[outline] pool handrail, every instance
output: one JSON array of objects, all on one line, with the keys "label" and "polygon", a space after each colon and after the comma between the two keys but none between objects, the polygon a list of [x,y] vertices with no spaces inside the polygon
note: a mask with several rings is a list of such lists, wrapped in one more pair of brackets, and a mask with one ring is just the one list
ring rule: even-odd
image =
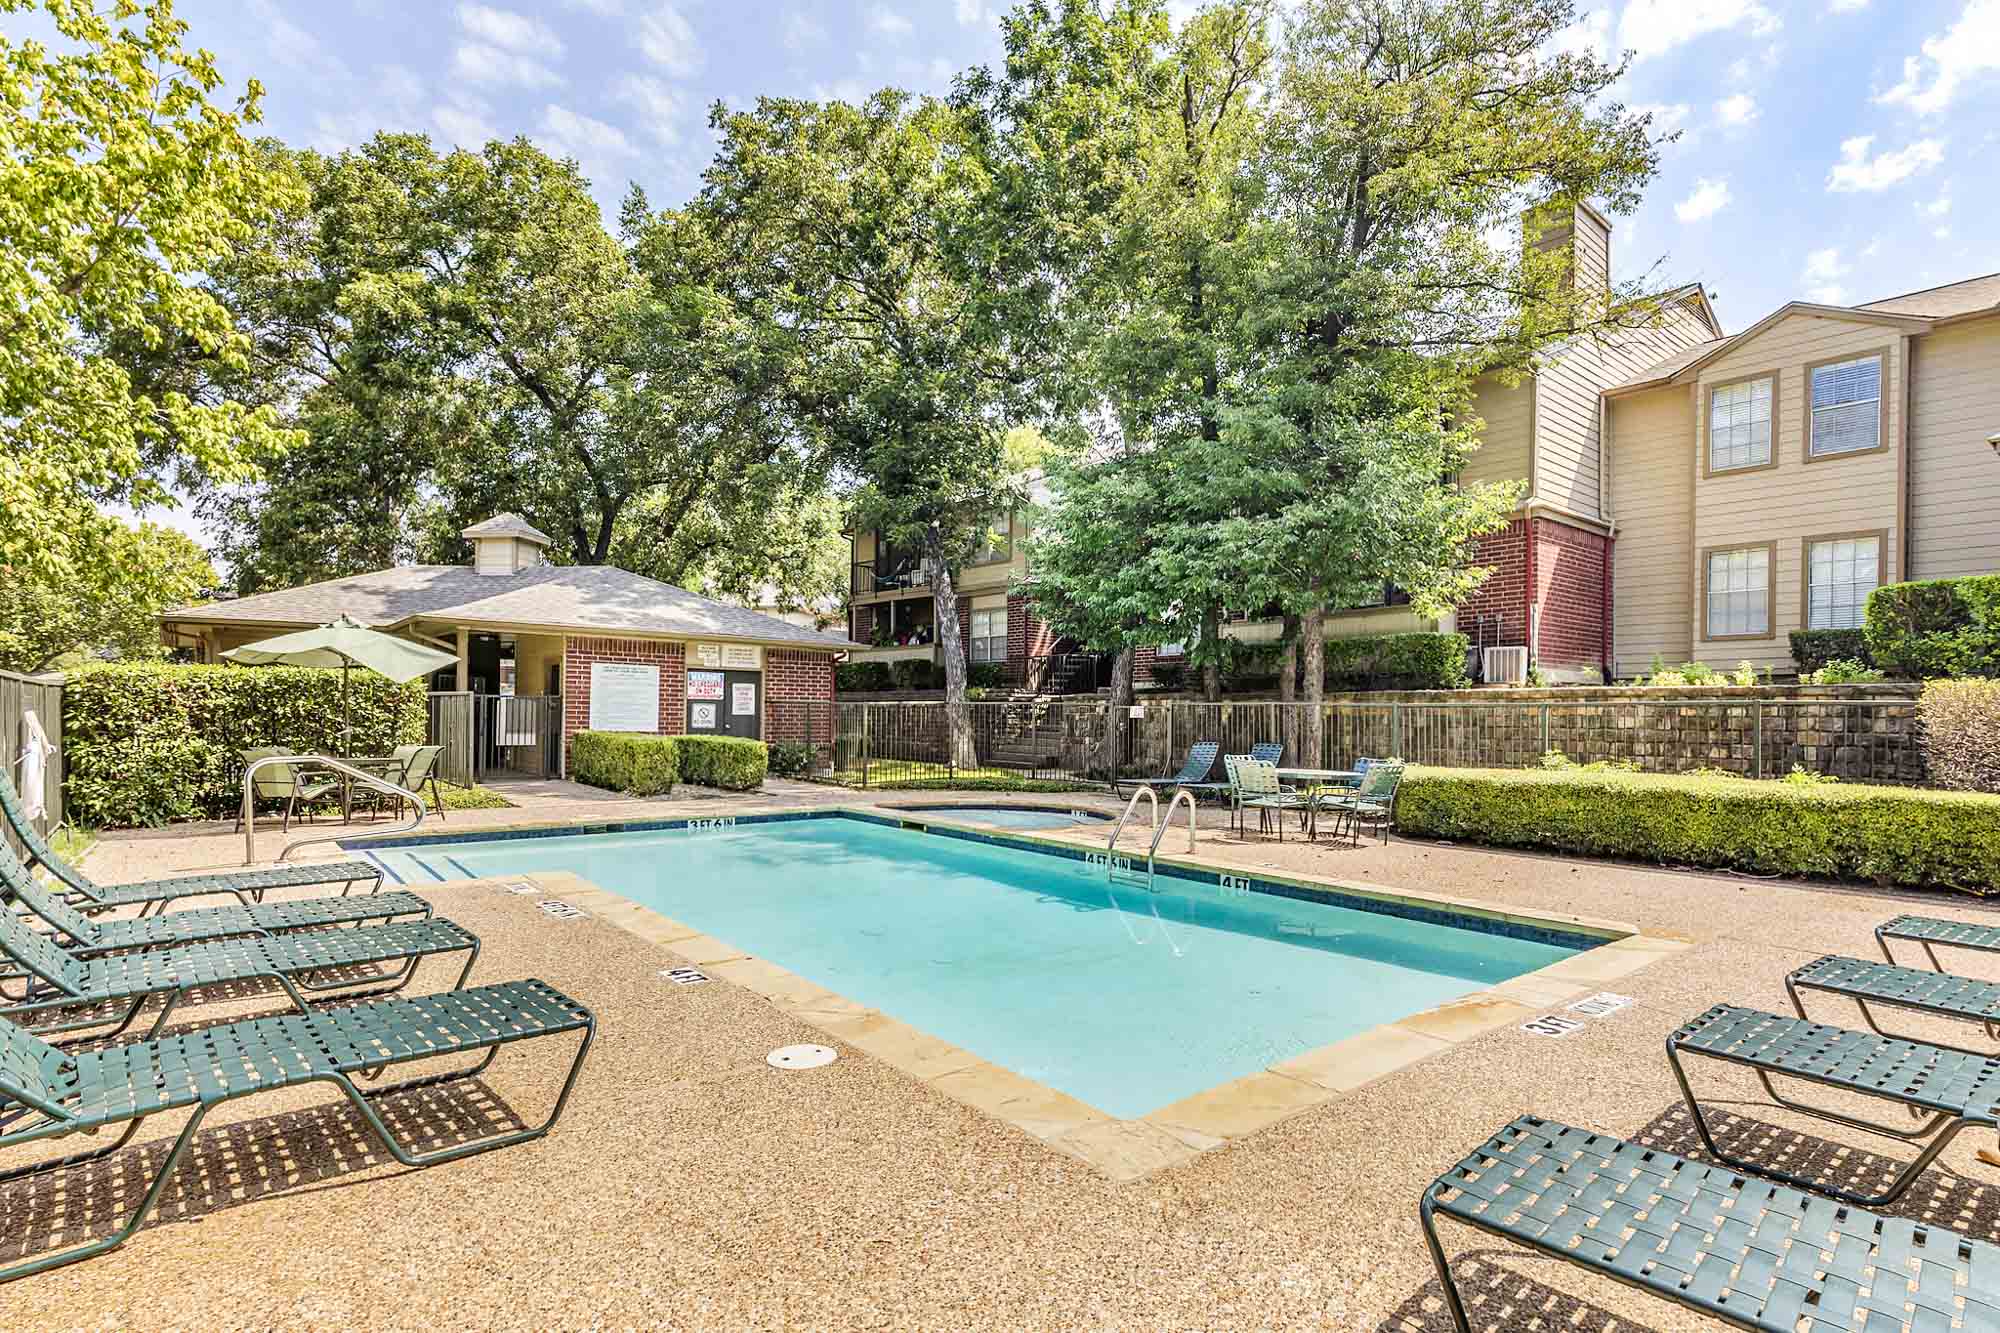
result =
[{"label": "pool handrail", "polygon": [[[245,767],[242,785],[246,865],[258,864],[254,841],[254,776],[262,768],[278,765],[309,764],[330,768],[386,793],[400,796],[411,801],[415,814],[407,823],[380,831],[385,834],[397,834],[413,831],[420,827],[426,812],[422,797],[417,793],[337,759],[321,755],[274,755],[257,758]],[[278,854],[276,861],[283,864],[294,851],[303,847],[337,842],[347,834],[306,838],[287,844]]]},{"label": "pool handrail", "polygon": [[1185,798],[1188,810],[1188,854],[1196,852],[1196,807],[1194,797],[1191,791],[1184,787],[1177,789],[1168,806],[1165,817],[1156,828],[1148,854],[1148,867],[1149,881],[1152,875],[1154,860],[1161,842],[1171,827],[1175,810]]},{"label": "pool handrail", "polygon": [[1115,855],[1117,843],[1141,796],[1145,796],[1150,802],[1151,828],[1157,830],[1160,825],[1160,815],[1157,797],[1151,786],[1142,784],[1134,792],[1108,838],[1106,861],[1108,879],[1115,864]]}]

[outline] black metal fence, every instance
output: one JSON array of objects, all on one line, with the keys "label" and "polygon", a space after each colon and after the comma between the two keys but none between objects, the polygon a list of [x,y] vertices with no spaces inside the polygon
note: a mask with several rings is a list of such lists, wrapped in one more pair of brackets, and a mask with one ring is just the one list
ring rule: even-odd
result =
[{"label": "black metal fence", "polygon": [[1358,758],[1393,756],[1432,766],[1517,768],[1536,765],[1554,751],[1576,764],[1610,763],[1651,772],[1723,771],[1749,777],[1780,777],[1795,769],[1855,781],[1920,784],[1925,778],[1913,697],[1614,698],[1610,700],[1319,704],[1319,745],[1310,747],[1312,705],[1271,702],[1153,703],[1116,711],[1101,699],[963,704],[965,738],[954,744],[948,704],[931,702],[838,704],[828,768],[834,779],[860,786],[998,777],[1087,782],[1176,772],[1195,742],[1216,741],[1224,753],[1247,753],[1256,742],[1282,742],[1287,766],[1349,769]]}]

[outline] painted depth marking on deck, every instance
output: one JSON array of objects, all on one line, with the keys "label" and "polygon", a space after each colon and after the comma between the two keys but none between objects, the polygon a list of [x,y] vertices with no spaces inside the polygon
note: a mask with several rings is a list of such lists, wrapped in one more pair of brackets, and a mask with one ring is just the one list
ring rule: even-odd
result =
[{"label": "painted depth marking on deck", "polygon": [[537,903],[539,909],[554,919],[564,921],[584,919],[587,913],[559,899],[545,899]]},{"label": "painted depth marking on deck", "polygon": [[523,880],[506,881],[502,886],[508,893],[520,896],[531,896],[541,893],[539,886],[529,881]]},{"label": "painted depth marking on deck", "polygon": [[1606,992],[1600,992],[1566,1005],[1566,1012],[1579,1017],[1570,1017],[1560,1014],[1547,1014],[1520,1025],[1522,1031],[1546,1037],[1564,1037],[1586,1026],[1584,1019],[1603,1019],[1634,1003],[1632,997]]},{"label": "painted depth marking on deck", "polygon": [[707,983],[711,979],[704,973],[695,968],[682,966],[664,969],[657,974],[677,985],[686,986]]}]

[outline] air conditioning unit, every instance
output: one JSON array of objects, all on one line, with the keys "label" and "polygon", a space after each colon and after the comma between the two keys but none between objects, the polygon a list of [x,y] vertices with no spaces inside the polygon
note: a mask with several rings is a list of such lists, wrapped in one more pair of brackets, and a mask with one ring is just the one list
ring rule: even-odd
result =
[{"label": "air conditioning unit", "polygon": [[1528,676],[1529,662],[1528,649],[1525,645],[1484,648],[1482,676],[1487,684],[1524,684]]}]

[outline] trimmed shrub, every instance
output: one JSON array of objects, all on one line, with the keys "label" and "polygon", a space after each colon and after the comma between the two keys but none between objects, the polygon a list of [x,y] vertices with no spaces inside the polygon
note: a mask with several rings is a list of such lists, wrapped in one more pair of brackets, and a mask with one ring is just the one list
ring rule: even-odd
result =
[{"label": "trimmed shrub", "polygon": [[2000,794],[2000,681],[1966,679],[1926,682],[1918,702],[1919,737],[1930,777],[1945,788]]},{"label": "trimmed shrub", "polygon": [[[179,820],[230,816],[241,804],[242,750],[274,745],[298,752],[336,753],[341,720],[341,672],[329,669],[121,663],[90,667],[68,675],[64,695],[65,800],[69,819],[90,826],[156,826]],[[349,675],[353,754],[384,755],[397,745],[424,742],[427,715],[423,680],[401,685],[357,669]]]},{"label": "trimmed shrub", "polygon": [[800,777],[809,776],[815,759],[815,746],[801,742],[773,742],[768,745],[767,769],[770,774],[783,777]]},{"label": "trimmed shrub", "polygon": [[887,663],[871,662],[837,664],[835,669],[837,689],[842,692],[878,692],[892,689],[892,678]]},{"label": "trimmed shrub", "polygon": [[1397,831],[1416,836],[1714,868],[1991,892],[2000,884],[2000,797],[1859,785],[1808,785],[1727,777],[1566,771],[1419,769],[1407,775],[1398,794],[1395,815]]},{"label": "trimmed shrub", "polygon": [[677,738],[681,780],[690,784],[736,791],[754,790],[760,786],[767,774],[768,752],[764,743],[746,738],[684,735]]},{"label": "trimmed shrub", "polygon": [[2000,677],[2000,574],[1886,585],[1871,593],[1866,603],[1865,634],[1868,652],[1873,664],[1896,675],[1919,679],[1967,676]]},{"label": "trimmed shrub", "polygon": [[585,731],[577,732],[571,740],[570,775],[578,782],[639,796],[670,794],[678,776],[677,737],[630,733]]},{"label": "trimmed shrub", "polygon": [[1423,690],[1460,688],[1467,684],[1466,661],[1470,645],[1466,635],[1455,633],[1406,633],[1327,639],[1325,647],[1325,677],[1328,690]]},{"label": "trimmed shrub", "polygon": [[1844,629],[1796,630],[1789,633],[1790,653],[1802,675],[1815,672],[1837,661],[1857,661],[1865,665],[1874,665],[1867,651],[1865,631],[1860,628]]}]

